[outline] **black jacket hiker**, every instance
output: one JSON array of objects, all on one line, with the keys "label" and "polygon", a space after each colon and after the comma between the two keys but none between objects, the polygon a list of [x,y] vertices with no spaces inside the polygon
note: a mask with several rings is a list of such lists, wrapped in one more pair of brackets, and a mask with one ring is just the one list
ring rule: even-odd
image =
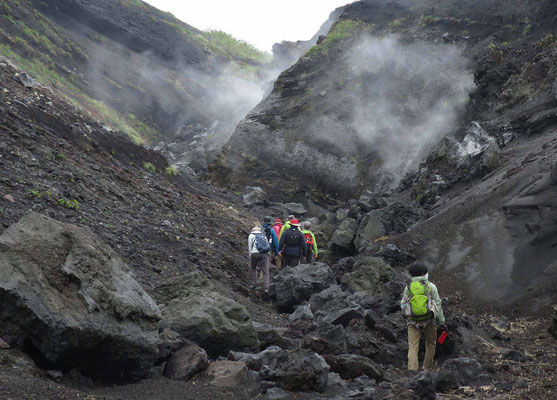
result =
[{"label": "black jacket hiker", "polygon": [[279,248],[282,253],[283,261],[283,266],[296,266],[300,263],[300,258],[305,255],[306,249],[306,243],[305,238],[298,226],[292,226],[287,230],[286,230],[282,236],[279,244]]}]

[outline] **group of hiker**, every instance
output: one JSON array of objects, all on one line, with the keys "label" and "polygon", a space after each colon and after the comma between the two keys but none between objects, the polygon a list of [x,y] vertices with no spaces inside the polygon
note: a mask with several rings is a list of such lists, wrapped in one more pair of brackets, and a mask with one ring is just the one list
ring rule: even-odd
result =
[{"label": "group of hiker", "polygon": [[251,266],[251,272],[254,286],[258,285],[260,273],[263,277],[264,287],[267,291],[270,285],[269,270],[270,262],[280,268],[287,266],[295,267],[301,263],[310,264],[318,257],[318,249],[314,233],[311,230],[311,221],[300,222],[294,215],[289,215],[285,223],[279,218],[274,219],[268,216],[264,218],[262,226],[254,226],[248,238],[248,249]]},{"label": "group of hiker", "polygon": [[[299,222],[294,215],[289,215],[287,221],[283,224],[280,218],[273,221],[272,217],[265,217],[262,226],[257,226],[253,228],[248,238],[248,246],[251,264],[251,271],[254,287],[258,285],[260,272],[263,277],[265,290],[268,290],[270,284],[269,269],[270,263],[274,263],[278,268],[288,266],[295,267],[301,263],[311,264],[318,254],[317,244],[309,221]],[[425,343],[425,353],[423,365],[423,370],[429,370],[433,368],[437,337],[437,322],[443,332],[438,342],[444,341],[448,332],[442,308],[442,303],[436,286],[428,280],[428,268],[425,264],[417,262],[411,265],[408,271],[411,277],[409,284],[405,287],[400,305],[403,317],[407,319],[408,337],[408,371],[418,371],[419,367],[418,357],[420,340],[424,335]]]}]

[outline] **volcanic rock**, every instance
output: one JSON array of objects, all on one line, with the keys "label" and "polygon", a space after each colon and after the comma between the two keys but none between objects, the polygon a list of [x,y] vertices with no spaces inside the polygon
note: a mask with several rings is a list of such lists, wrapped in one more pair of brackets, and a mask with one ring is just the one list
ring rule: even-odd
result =
[{"label": "volcanic rock", "polygon": [[281,311],[292,312],[295,306],[310,298],[312,294],[318,293],[336,283],[333,272],[326,264],[320,263],[310,265],[303,264],[293,268],[287,267],[281,270],[274,278],[269,290],[270,297],[275,300],[277,308]]},{"label": "volcanic rock", "polygon": [[155,326],[161,315],[158,306],[133,277],[119,256],[88,229],[62,223],[38,214],[31,212],[5,231],[0,239],[0,334],[12,343],[21,346],[23,341],[51,365],[63,370],[78,368],[83,374],[102,379],[111,380],[115,377],[141,378],[146,376],[157,358],[159,339]]},{"label": "volcanic rock", "polygon": [[353,243],[358,227],[357,221],[351,218],[347,218],[343,220],[333,235],[331,239],[331,243],[336,246],[346,251],[354,251],[354,243]]},{"label": "volcanic rock", "polygon": [[465,385],[476,385],[485,383],[489,381],[489,377],[481,364],[475,359],[467,357],[451,359],[444,362],[442,368],[445,371],[450,371],[455,375],[457,383],[462,386]]},{"label": "volcanic rock", "polygon": [[204,277],[200,273],[194,272],[178,277],[169,278],[156,288],[154,294],[158,301],[164,304],[162,325],[176,331],[185,339],[193,341],[206,350],[211,357],[224,356],[231,350],[257,350],[259,346],[257,334],[247,311],[241,305],[217,292],[215,287]]},{"label": "volcanic rock", "polygon": [[208,354],[204,350],[197,346],[189,346],[176,352],[167,363],[164,370],[164,375],[169,378],[177,380],[190,380],[195,374],[204,370],[209,366]]},{"label": "volcanic rock", "polygon": [[268,201],[266,192],[262,188],[258,187],[251,187],[249,186],[245,188],[243,197],[244,205],[249,208],[250,208],[256,205],[265,205]]},{"label": "volcanic rock", "polygon": [[363,375],[365,375],[371,378],[379,380],[383,378],[383,373],[379,365],[368,358],[353,354],[343,354],[338,356],[328,355],[324,357],[330,366],[332,372],[336,372],[344,379],[353,379]]},{"label": "volcanic rock", "polygon": [[351,272],[346,274],[341,277],[340,282],[356,292],[371,291],[375,292],[379,291],[381,281],[385,281],[394,276],[394,270],[380,258],[366,257],[356,262]]},{"label": "volcanic rock", "polygon": [[275,381],[280,388],[290,391],[314,391],[323,392],[327,387],[329,368],[323,357],[307,350],[301,350],[290,352],[283,352],[277,363],[276,368],[266,368],[260,372],[264,379]]},{"label": "volcanic rock", "polygon": [[354,242],[356,249],[360,249],[363,245],[364,247],[372,241],[381,237],[385,235],[386,231],[382,221],[383,214],[380,210],[375,210],[368,213],[363,219],[358,229]]},{"label": "volcanic rock", "polygon": [[245,362],[224,360],[225,361],[218,361],[211,363],[204,373],[204,374],[209,380],[212,385],[220,387],[236,387],[242,385],[247,381],[248,375],[248,370]]}]

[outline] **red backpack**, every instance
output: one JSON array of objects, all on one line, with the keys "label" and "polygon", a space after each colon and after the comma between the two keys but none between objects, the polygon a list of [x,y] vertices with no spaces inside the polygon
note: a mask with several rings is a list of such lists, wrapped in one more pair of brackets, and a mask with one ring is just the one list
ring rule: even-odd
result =
[{"label": "red backpack", "polygon": [[304,235],[305,239],[307,248],[310,250],[308,251],[313,251],[313,247],[314,243],[313,236],[311,233],[307,233],[305,234]]}]

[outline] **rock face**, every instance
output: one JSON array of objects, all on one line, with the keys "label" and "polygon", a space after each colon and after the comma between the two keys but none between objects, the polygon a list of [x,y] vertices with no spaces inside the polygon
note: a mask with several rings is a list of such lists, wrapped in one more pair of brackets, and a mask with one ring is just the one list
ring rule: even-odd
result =
[{"label": "rock face", "polygon": [[210,383],[215,386],[222,387],[236,387],[244,384],[248,378],[248,369],[246,363],[241,361],[234,361],[225,360],[221,361],[212,362],[204,373],[209,379]]},{"label": "rock face", "polygon": [[77,367],[83,374],[102,379],[110,380],[116,377],[140,378],[145,376],[157,358],[159,341],[156,324],[162,316],[158,306],[128,271],[127,267],[117,254],[88,230],[72,225],[64,224],[35,213],[29,213],[0,235],[0,335],[11,343],[31,345],[45,363],[54,364],[58,369],[67,370]]},{"label": "rock face", "polygon": [[[72,81],[79,89],[90,95],[96,91],[106,96],[107,105],[112,106],[124,116],[133,112],[132,125],[135,118],[143,119],[147,123],[156,122],[162,129],[160,138],[168,139],[167,143],[178,143],[192,140],[194,148],[212,127],[213,122],[220,120],[219,128],[231,123],[230,129],[244,115],[243,111],[230,122],[224,108],[233,113],[245,106],[245,113],[260,100],[251,93],[252,100],[245,104],[237,96],[234,102],[220,102],[222,106],[218,112],[212,90],[221,87],[220,96],[227,90],[235,91],[223,76],[228,75],[226,67],[231,61],[260,66],[264,64],[264,59],[239,57],[210,45],[213,38],[208,34],[182,22],[171,15],[141,2],[102,0],[94,2],[82,0],[67,1],[53,0],[46,2],[34,0],[24,4],[18,10],[10,9],[11,18],[24,21],[26,26],[37,31],[50,46],[62,46],[55,32],[59,29],[65,29],[68,57],[55,56],[58,52],[52,52],[52,60],[64,78],[69,79],[70,69],[78,72]],[[147,62],[158,72],[144,75],[142,68]],[[34,49],[47,52],[48,48],[41,41]],[[48,18],[48,22],[41,24],[45,17],[32,18],[39,12]],[[255,93],[263,91],[251,82]],[[216,112],[215,118],[208,115]]]},{"label": "rock face", "polygon": [[293,268],[288,267],[281,270],[275,277],[270,287],[269,292],[270,296],[276,301],[276,305],[279,310],[287,312],[292,312],[295,306],[310,298],[314,293],[318,293],[336,283],[334,273],[326,264],[320,263],[309,265],[303,265]]},{"label": "rock face", "polygon": [[461,385],[482,384],[489,381],[489,377],[481,364],[475,359],[467,357],[463,357],[461,358],[451,359],[444,362],[442,369],[445,371],[449,371],[455,376],[456,384]]},{"label": "rock face", "polygon": [[275,381],[279,387],[286,390],[293,391],[314,391],[323,392],[327,387],[329,368],[324,358],[312,352],[302,350],[295,352],[283,352],[277,362],[276,366],[272,369],[268,368],[261,372],[263,378]]},{"label": "rock face", "polygon": [[256,205],[264,205],[267,201],[267,195],[263,189],[259,187],[251,187],[249,186],[245,188],[243,197],[244,205],[249,208],[250,208]]},{"label": "rock face", "polygon": [[381,219],[382,219],[383,213],[378,210],[374,210],[367,214],[363,219],[358,229],[354,243],[357,250],[361,248],[359,247],[366,246],[370,242],[381,237],[385,235],[385,228]]},{"label": "rock face", "polygon": [[394,276],[394,270],[386,263],[382,259],[373,257],[367,257],[357,261],[354,265],[351,272],[343,275],[340,280],[341,283],[347,286],[356,292],[371,291],[376,292],[380,290],[380,285],[381,281],[386,281]]},{"label": "rock face", "polygon": [[298,203],[285,203],[287,204],[283,204],[290,214],[292,214],[296,216],[301,216],[307,213],[308,212],[306,208],[302,204]]},{"label": "rock face", "polygon": [[367,358],[362,356],[351,354],[344,354],[336,356],[326,356],[325,359],[330,366],[332,371],[337,373],[344,379],[351,379],[356,378],[362,375],[365,375],[371,378],[379,380],[382,379],[383,375],[382,371],[379,365]]},{"label": "rock face", "polygon": [[181,380],[190,380],[195,374],[204,370],[209,366],[208,354],[204,350],[197,346],[189,346],[182,349],[175,353],[167,363],[164,370],[164,376],[172,379]]},{"label": "rock face", "polygon": [[357,221],[351,218],[348,218],[341,222],[341,223],[333,235],[331,239],[331,243],[336,246],[346,251],[354,251],[354,246],[353,242],[358,228],[358,224]]},{"label": "rock face", "polygon": [[249,314],[241,305],[217,292],[215,287],[201,274],[194,272],[183,276],[169,279],[156,288],[154,295],[157,300],[164,305],[163,310],[163,325],[179,333],[183,338],[197,343],[213,357],[226,355],[230,350],[257,350],[259,346],[257,335]]}]

